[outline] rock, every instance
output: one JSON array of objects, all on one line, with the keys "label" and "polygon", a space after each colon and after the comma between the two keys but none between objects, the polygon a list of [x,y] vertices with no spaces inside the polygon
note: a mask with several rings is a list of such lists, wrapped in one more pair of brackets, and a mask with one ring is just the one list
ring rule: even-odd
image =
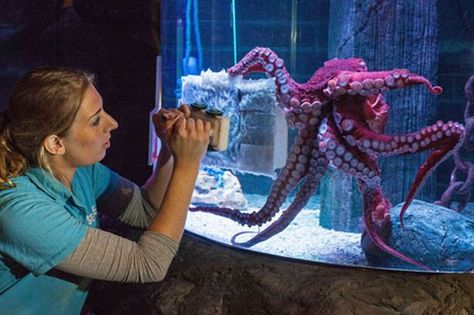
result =
[{"label": "rock", "polygon": [[192,283],[184,280],[178,279],[169,282],[169,290],[163,291],[161,295],[159,309],[163,314],[178,314],[179,310],[179,305],[182,304],[188,294],[190,294],[195,287],[196,286]]},{"label": "rock", "polygon": [[192,198],[192,204],[202,206],[215,206],[231,208],[242,210],[247,209],[248,203],[244,195],[238,178],[229,171],[206,167],[200,170]]},{"label": "rock", "polygon": [[358,314],[388,314],[409,315],[428,314],[461,315],[474,314],[474,274],[451,274],[447,275],[419,274],[334,266],[304,262],[288,259],[281,259],[267,255],[226,247],[191,237],[187,233],[183,239],[180,249],[164,281],[160,283],[131,285],[106,282],[98,282],[89,299],[97,315],[137,314],[157,315],[182,314],[270,314],[274,315],[303,314],[333,315]]},{"label": "rock", "polygon": [[[448,271],[474,271],[474,222],[462,214],[447,208],[418,200],[414,200],[404,215],[404,229],[401,228],[399,216],[403,202],[391,209],[392,223],[392,233],[388,243],[395,249],[435,270]],[[389,267],[414,269],[418,268],[391,256],[386,255],[382,265]]]}]

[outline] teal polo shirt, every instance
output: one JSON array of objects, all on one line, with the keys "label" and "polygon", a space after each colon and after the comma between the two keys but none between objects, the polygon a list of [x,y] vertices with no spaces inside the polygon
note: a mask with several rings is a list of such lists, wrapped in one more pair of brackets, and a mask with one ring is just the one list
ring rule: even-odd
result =
[{"label": "teal polo shirt", "polygon": [[39,168],[31,168],[23,175],[11,179],[17,186],[0,192],[0,314],[24,315],[29,314],[39,315],[46,314],[79,314],[86,298],[87,291],[78,286],[78,281],[72,281],[47,273],[74,251],[85,235],[88,227],[98,227],[96,200],[110,185],[117,175],[104,165],[99,163],[86,167],[80,167],[76,170],[72,183],[72,192],[47,172]]}]

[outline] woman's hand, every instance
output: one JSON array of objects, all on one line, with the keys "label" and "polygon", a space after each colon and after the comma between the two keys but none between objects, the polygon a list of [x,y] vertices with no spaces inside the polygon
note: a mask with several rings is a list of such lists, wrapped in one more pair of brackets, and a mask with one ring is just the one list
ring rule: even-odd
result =
[{"label": "woman's hand", "polygon": [[152,119],[157,137],[161,140],[163,144],[169,144],[170,139],[174,131],[176,123],[182,118],[189,118],[191,114],[191,111],[188,105],[184,104],[177,109],[173,108],[165,109],[161,109],[156,113],[154,114]]},{"label": "woman's hand", "polygon": [[170,144],[171,149],[174,155],[176,164],[190,165],[191,164],[198,165],[207,149],[209,144],[211,125],[209,122],[199,119],[187,118],[181,117],[176,123],[175,127],[176,131],[172,136]]},{"label": "woman's hand", "polygon": [[155,128],[155,132],[157,136],[162,142],[164,144],[168,144],[174,129],[176,122],[183,116],[182,112],[175,109],[161,109],[153,115],[153,123]]}]

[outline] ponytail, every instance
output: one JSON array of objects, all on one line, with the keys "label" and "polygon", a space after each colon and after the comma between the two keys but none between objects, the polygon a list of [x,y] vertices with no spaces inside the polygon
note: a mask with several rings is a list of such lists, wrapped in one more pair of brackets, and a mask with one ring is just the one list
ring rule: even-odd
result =
[{"label": "ponytail", "polygon": [[9,124],[10,122],[8,112],[6,111],[0,113],[0,190],[16,187],[10,178],[23,174],[28,167],[28,162],[26,158],[16,151],[9,134]]}]

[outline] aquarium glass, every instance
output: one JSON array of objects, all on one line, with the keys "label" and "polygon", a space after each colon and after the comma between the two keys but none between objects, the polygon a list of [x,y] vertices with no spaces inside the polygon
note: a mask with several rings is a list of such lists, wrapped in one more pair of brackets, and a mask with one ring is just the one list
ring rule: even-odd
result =
[{"label": "aquarium glass", "polygon": [[190,233],[224,245],[272,255],[277,259],[297,259],[305,262],[422,272],[471,272],[474,268],[474,205],[471,196],[474,180],[474,95],[474,28],[474,1],[447,1],[295,0],[178,0],[162,1],[161,38],[161,107],[170,108],[185,103],[193,106],[193,111],[214,122],[213,143],[203,160],[186,226]]}]

